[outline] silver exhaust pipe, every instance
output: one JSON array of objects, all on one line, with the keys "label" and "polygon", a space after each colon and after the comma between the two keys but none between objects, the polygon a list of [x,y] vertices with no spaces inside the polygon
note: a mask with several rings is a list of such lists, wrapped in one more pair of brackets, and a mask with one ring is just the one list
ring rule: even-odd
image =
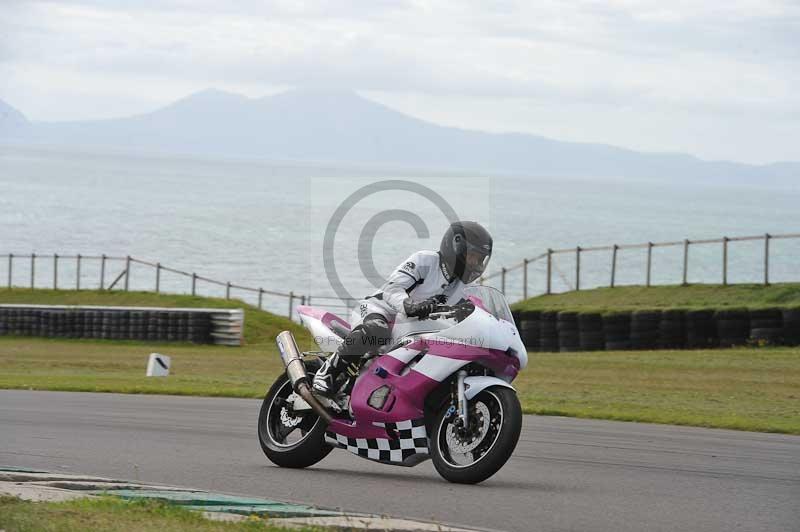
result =
[{"label": "silver exhaust pipe", "polygon": [[286,368],[286,372],[292,384],[294,391],[300,395],[319,416],[327,425],[332,421],[332,417],[326,408],[319,402],[313,394],[308,379],[307,374],[302,355],[297,345],[293,335],[290,331],[283,331],[278,335],[276,340],[282,360]]}]

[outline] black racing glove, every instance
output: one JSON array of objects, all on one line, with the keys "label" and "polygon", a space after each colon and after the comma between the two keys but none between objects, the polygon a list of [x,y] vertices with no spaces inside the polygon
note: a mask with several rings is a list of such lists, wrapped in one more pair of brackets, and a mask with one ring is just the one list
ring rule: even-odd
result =
[{"label": "black racing glove", "polygon": [[414,304],[410,298],[405,299],[403,303],[405,314],[409,317],[416,317],[420,319],[427,319],[431,313],[435,311],[437,305],[441,304],[442,296],[435,296]]}]

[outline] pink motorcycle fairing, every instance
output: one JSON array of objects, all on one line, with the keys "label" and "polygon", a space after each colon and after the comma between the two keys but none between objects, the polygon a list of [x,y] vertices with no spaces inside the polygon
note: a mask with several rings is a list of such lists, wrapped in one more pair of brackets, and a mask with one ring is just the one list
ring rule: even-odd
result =
[{"label": "pink motorcycle fairing", "polygon": [[[435,333],[422,334],[410,343],[372,360],[356,381],[351,394],[350,405],[353,419],[335,418],[327,427],[326,442],[367,458],[396,465],[414,465],[428,456],[424,403],[430,393],[464,366],[474,362],[489,368],[504,384],[513,381],[523,365],[515,349],[525,349],[518,339],[510,338],[519,335],[514,325],[491,312],[478,297],[469,296],[476,309],[466,320]],[[467,341],[473,333],[486,341],[488,345],[470,345]],[[370,405],[370,398],[379,390],[386,399]]]}]

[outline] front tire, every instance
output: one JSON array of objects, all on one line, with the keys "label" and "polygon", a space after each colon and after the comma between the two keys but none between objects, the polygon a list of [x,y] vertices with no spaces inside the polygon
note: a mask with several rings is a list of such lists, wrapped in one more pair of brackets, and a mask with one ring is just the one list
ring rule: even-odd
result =
[{"label": "front tire", "polygon": [[323,459],[333,449],[324,441],[326,425],[314,411],[295,412],[286,400],[293,392],[291,384],[286,374],[282,374],[271,387],[265,397],[260,410],[258,422],[258,434],[261,447],[268,459],[280,467],[293,468],[303,468],[311,466]]},{"label": "front tire", "polygon": [[458,414],[453,412],[448,416],[448,404],[439,412],[434,421],[431,437],[431,458],[436,469],[443,478],[454,483],[473,484],[481,482],[492,476],[503,466],[513,453],[521,433],[522,419],[521,406],[514,390],[505,387],[493,386],[479,392],[468,404],[470,425],[466,430],[461,430],[456,422]]}]

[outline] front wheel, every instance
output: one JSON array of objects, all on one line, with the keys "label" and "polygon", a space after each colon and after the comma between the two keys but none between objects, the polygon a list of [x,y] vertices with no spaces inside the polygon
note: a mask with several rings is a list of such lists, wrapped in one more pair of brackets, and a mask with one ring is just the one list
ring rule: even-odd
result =
[{"label": "front wheel", "polygon": [[493,386],[481,391],[468,403],[469,415],[469,427],[462,427],[457,413],[448,413],[448,408],[444,408],[435,418],[431,438],[431,458],[435,467],[441,476],[450,482],[469,484],[479,483],[495,474],[506,462],[514,451],[520,435],[522,423],[522,413],[519,401],[514,390],[504,387]]},{"label": "front wheel", "polygon": [[332,447],[324,442],[326,425],[317,414],[310,410],[295,412],[289,399],[293,392],[291,383],[286,375],[282,374],[271,387],[262,404],[258,421],[258,433],[260,445],[267,458],[278,466],[290,468],[302,468],[310,466],[320,461],[331,452]]}]

